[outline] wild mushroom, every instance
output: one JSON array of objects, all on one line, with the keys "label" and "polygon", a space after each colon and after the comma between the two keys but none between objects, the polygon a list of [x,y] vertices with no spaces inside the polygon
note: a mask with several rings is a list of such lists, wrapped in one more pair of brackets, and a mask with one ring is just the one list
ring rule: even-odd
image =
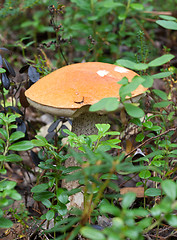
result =
[{"label": "wild mushroom", "polygon": [[[72,131],[79,135],[84,134],[88,135],[96,131],[95,124],[97,122],[105,122],[106,114],[100,115],[96,113],[91,113],[88,111],[89,107],[103,98],[111,97],[115,97],[119,98],[119,90],[121,85],[116,82],[120,81],[123,77],[127,77],[129,81],[138,74],[128,69],[111,64],[96,62],[88,62],[86,63],[78,63],[63,67],[42,78],[30,87],[25,93],[27,99],[31,105],[40,110],[51,114],[61,116],[73,118],[73,126]],[[146,90],[141,84],[136,90],[132,92],[132,98],[142,94]],[[83,123],[86,126],[82,126]]]},{"label": "wild mushroom", "polygon": [[[111,64],[96,62],[88,62],[86,63],[78,63],[63,67],[40,79],[25,92],[26,97],[30,104],[41,111],[60,116],[73,118],[72,131],[78,135],[85,134],[85,135],[96,134],[97,130],[95,126],[96,123],[108,123],[108,119],[106,114],[92,113],[88,111],[90,106],[102,99],[102,98],[115,97],[119,98],[119,90],[121,85],[116,82],[120,81],[123,77],[127,77],[129,81],[138,74],[125,68]],[[132,98],[142,94],[146,89],[141,84],[136,90],[132,92]],[[77,164],[73,158],[69,158],[66,162],[66,167],[71,166],[76,166]],[[68,184],[68,189],[70,189]]]}]

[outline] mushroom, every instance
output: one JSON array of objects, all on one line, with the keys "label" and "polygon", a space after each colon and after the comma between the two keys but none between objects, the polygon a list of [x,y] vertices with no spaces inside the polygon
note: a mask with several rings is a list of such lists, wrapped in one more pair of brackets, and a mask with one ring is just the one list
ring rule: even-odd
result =
[{"label": "mushroom", "polygon": [[[73,126],[72,131],[79,135],[83,134],[88,135],[96,132],[95,123],[97,122],[101,123],[105,122],[106,114],[100,115],[96,113],[91,113],[88,111],[90,106],[102,99],[102,98],[115,97],[119,98],[119,90],[121,85],[116,82],[120,81],[123,77],[127,77],[129,81],[138,74],[128,69],[111,64],[96,62],[87,62],[85,63],[79,63],[66,66],[55,71],[40,79],[27,90],[26,90],[25,94],[29,103],[39,110],[55,115],[73,118]],[[141,95],[146,90],[141,84],[136,90],[132,92],[132,98]]]},{"label": "mushroom", "polygon": [[[103,98],[114,97],[119,98],[119,90],[121,85],[116,82],[120,81],[123,77],[127,77],[129,81],[138,74],[128,69],[111,64],[98,62],[88,62],[84,63],[78,63],[66,66],[59,69],[42,78],[35,83],[25,92],[28,102],[33,106],[41,111],[60,116],[73,118],[72,131],[78,135],[84,134],[85,135],[96,134],[97,130],[95,126],[96,123],[108,123],[108,119],[106,114],[94,113],[89,112],[89,107]],[[141,95],[146,89],[140,84],[136,90],[132,92],[132,98]],[[66,162],[66,167],[71,166],[76,166],[77,164],[74,158],[69,158]],[[72,187],[68,185],[67,189],[71,190]]]}]

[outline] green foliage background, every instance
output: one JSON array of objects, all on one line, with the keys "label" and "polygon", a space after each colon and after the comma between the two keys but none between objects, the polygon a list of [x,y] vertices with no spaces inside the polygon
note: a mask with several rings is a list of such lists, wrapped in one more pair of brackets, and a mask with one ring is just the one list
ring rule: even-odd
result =
[{"label": "green foliage background", "polygon": [[[156,1],[148,0],[143,1],[127,0],[83,0],[59,1],[39,0],[15,1],[6,0],[1,3],[0,16],[0,45],[11,50],[11,54],[6,56],[6,50],[0,49],[1,61],[6,58],[19,74],[19,69],[27,63],[43,76],[58,68],[68,64],[85,61],[98,61],[111,63],[132,69],[140,75],[129,83],[125,77],[119,82],[122,86],[119,93],[120,99],[113,98],[103,99],[91,107],[90,111],[104,110],[112,112],[121,104],[124,108],[127,116],[122,113],[117,116],[112,115],[115,131],[110,130],[110,124],[97,124],[98,135],[78,136],[68,130],[63,131],[67,135],[70,146],[70,153],[62,144],[62,131],[54,129],[54,138],[49,140],[36,134],[40,126],[35,125],[31,128],[22,102],[16,94],[21,87],[26,88],[29,84],[29,71],[25,80],[12,79],[8,85],[3,85],[2,77],[11,67],[0,65],[1,81],[0,87],[1,97],[0,130],[0,172],[2,177],[0,183],[0,228],[11,228],[14,221],[19,221],[23,227],[23,234],[29,235],[28,225],[32,226],[25,211],[23,215],[10,207],[13,202],[21,199],[20,195],[16,190],[16,182],[7,180],[7,164],[16,164],[23,169],[20,151],[28,152],[36,146],[39,152],[34,156],[41,162],[38,166],[42,174],[37,175],[37,179],[34,186],[30,188],[34,200],[41,203],[46,211],[37,218],[33,218],[34,225],[42,221],[49,223],[53,221],[54,227],[46,231],[39,225],[43,235],[51,233],[53,239],[73,239],[79,234],[90,239],[110,240],[125,239],[143,239],[155,231],[156,238],[160,234],[159,230],[164,228],[163,222],[174,230],[177,226],[176,207],[177,194],[176,177],[176,161],[177,153],[176,130],[177,115],[176,100],[176,76],[177,72],[176,59],[176,40],[177,20],[174,10],[177,0],[169,0],[165,5],[163,0]],[[135,174],[140,178],[135,187],[143,186],[144,190],[144,197],[142,201],[138,202],[134,193],[127,193],[121,197],[119,185],[114,182],[119,180],[118,173],[123,177],[127,177],[131,174]],[[127,103],[126,99],[140,84],[148,88],[145,100],[138,104],[131,102]],[[78,209],[67,210],[70,196],[78,192],[84,192],[85,207],[82,211]],[[126,130],[132,123],[137,131],[134,137],[134,144],[129,153],[125,153],[126,147]],[[100,230],[94,228],[100,215],[110,218],[113,224]],[[80,182],[80,187],[68,191],[60,186],[63,179],[70,181],[76,180]],[[66,168],[63,163],[70,156],[74,157],[81,166]],[[28,132],[16,131],[18,118],[26,124]],[[145,154],[134,160],[133,155],[140,147]],[[156,80],[162,83],[154,88]],[[109,140],[102,140],[104,136],[109,136]],[[107,189],[111,189],[112,193],[108,193]],[[13,98],[9,104],[9,97]],[[120,123],[119,116],[124,123]],[[75,151],[77,147],[81,152]],[[11,220],[7,218],[10,213]],[[86,165],[83,159],[87,159]]]}]

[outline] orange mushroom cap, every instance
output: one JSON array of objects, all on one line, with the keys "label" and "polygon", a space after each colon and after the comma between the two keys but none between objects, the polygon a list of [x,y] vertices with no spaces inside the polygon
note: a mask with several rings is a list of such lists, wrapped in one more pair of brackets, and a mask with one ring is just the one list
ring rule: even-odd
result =
[{"label": "orange mushroom cap", "polygon": [[[42,111],[62,116],[70,117],[80,108],[86,105],[92,105],[97,102],[103,98],[111,97],[115,97],[119,98],[119,90],[121,85],[116,82],[120,81],[123,77],[127,77],[129,81],[137,74],[129,69],[111,64],[98,62],[88,62],[84,63],[79,63],[66,66],[59,69],[40,79],[27,90],[26,90],[25,94],[30,104]],[[142,94],[146,89],[140,84],[136,90],[132,92],[132,97]]]}]

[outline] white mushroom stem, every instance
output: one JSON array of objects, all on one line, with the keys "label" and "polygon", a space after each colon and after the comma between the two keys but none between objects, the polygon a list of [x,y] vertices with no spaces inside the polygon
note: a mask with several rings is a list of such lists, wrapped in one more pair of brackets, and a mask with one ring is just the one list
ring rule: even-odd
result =
[{"label": "white mushroom stem", "polygon": [[[96,113],[90,113],[86,112],[88,113],[84,113],[73,119],[72,129],[72,133],[73,132],[79,136],[80,135],[89,135],[96,134],[98,133],[98,129],[95,126],[95,124],[100,123],[109,123],[108,116],[106,115],[99,115]],[[85,208],[84,207],[84,197],[82,193],[80,192],[69,197],[70,202],[67,207],[68,207],[69,210],[72,207],[77,207],[81,209]],[[66,188],[66,189],[70,191],[71,190],[79,187],[79,185],[78,181],[73,181],[67,182],[63,181],[62,186]],[[65,162],[65,167],[78,166],[80,166],[79,165],[75,159],[76,158],[70,157]]]},{"label": "white mushroom stem", "polygon": [[[76,134],[78,136],[83,135],[87,135],[85,136],[96,134],[98,133],[98,129],[95,126],[95,124],[100,123],[100,124],[105,123],[109,123],[108,116],[106,115],[100,115],[96,113],[84,113],[73,119],[72,128],[72,132]],[[75,166],[79,166],[74,158],[70,158],[65,161],[65,165],[66,167]]]},{"label": "white mushroom stem", "polygon": [[108,116],[106,115],[100,115],[97,113],[92,113],[86,112],[88,113],[83,113],[79,116],[73,119],[72,129],[72,133],[73,132],[78,135],[78,136],[83,134],[88,136],[89,135],[96,134],[98,133],[98,129],[95,126],[95,124],[101,123],[99,124],[108,123],[109,123]]}]

